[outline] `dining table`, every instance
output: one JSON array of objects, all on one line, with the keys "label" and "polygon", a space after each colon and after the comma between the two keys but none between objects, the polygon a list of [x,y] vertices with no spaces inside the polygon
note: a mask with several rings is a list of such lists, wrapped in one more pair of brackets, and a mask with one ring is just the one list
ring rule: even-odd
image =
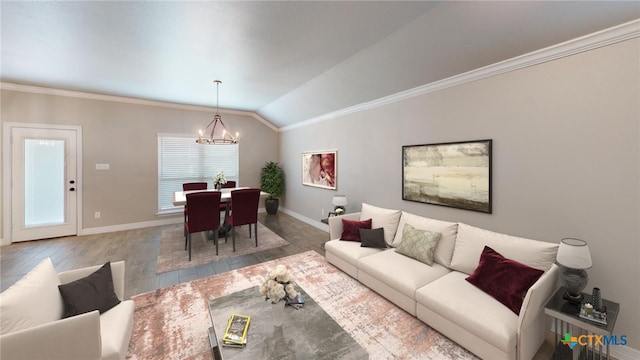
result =
[{"label": "dining table", "polygon": [[[195,190],[183,191],[178,191],[174,192],[173,198],[172,202],[174,206],[182,206],[186,205],[186,195],[192,193],[204,192],[219,191],[221,192],[221,203],[226,203],[231,201],[231,193],[233,190],[248,189],[251,187],[236,187],[234,188],[210,189]],[[229,206],[227,206],[225,212],[225,219],[221,225],[218,231],[218,237],[223,237],[231,231],[231,226],[226,222],[226,218],[229,214]],[[266,199],[270,194],[261,190],[260,199]],[[212,241],[215,238],[213,232],[207,231],[207,238]]]},{"label": "dining table", "polygon": [[[234,188],[223,188],[219,190],[217,189],[190,190],[188,191],[178,191],[174,192],[173,198],[172,202],[174,206],[182,206],[186,205],[186,195],[190,193],[204,192],[217,191],[221,191],[221,203],[225,203],[231,201],[231,191],[236,190],[244,189],[248,189],[251,187],[238,187]],[[260,199],[266,199],[270,194],[261,190]]]}]

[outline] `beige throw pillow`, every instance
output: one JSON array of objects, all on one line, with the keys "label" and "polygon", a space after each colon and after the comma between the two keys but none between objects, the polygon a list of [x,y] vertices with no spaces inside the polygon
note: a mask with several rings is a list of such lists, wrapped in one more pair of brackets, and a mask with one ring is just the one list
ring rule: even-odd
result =
[{"label": "beige throw pillow", "polygon": [[408,224],[405,224],[403,230],[403,237],[402,241],[395,251],[399,253],[408,256],[431,266],[433,263],[434,254],[442,233],[433,232],[426,230],[419,230]]}]

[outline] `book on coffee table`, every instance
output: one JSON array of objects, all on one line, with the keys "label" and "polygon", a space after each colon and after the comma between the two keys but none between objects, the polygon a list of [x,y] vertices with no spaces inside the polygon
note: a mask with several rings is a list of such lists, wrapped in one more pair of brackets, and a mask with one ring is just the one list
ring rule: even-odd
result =
[{"label": "book on coffee table", "polygon": [[223,346],[234,346],[241,347],[246,345],[247,339],[247,334],[250,322],[251,317],[247,315],[233,314],[229,319],[226,329],[223,336]]}]

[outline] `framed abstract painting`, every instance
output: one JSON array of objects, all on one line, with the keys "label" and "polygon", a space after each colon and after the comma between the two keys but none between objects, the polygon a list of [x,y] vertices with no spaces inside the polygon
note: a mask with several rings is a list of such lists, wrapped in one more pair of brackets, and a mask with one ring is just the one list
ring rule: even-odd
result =
[{"label": "framed abstract painting", "polygon": [[337,187],[337,151],[333,150],[328,150],[326,151],[311,151],[302,153],[302,181],[303,185],[335,190]]},{"label": "framed abstract painting", "polygon": [[473,141],[403,146],[402,151],[403,162],[402,185],[402,200],[414,201],[487,213],[492,213],[491,190],[491,170],[492,140]]}]

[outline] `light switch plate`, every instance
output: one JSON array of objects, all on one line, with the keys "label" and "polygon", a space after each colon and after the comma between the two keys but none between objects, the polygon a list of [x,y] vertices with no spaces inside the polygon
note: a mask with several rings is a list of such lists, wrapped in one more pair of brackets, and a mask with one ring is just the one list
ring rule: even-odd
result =
[{"label": "light switch plate", "polygon": [[110,164],[96,164],[95,168],[97,169],[95,170],[109,170],[110,168]]}]

